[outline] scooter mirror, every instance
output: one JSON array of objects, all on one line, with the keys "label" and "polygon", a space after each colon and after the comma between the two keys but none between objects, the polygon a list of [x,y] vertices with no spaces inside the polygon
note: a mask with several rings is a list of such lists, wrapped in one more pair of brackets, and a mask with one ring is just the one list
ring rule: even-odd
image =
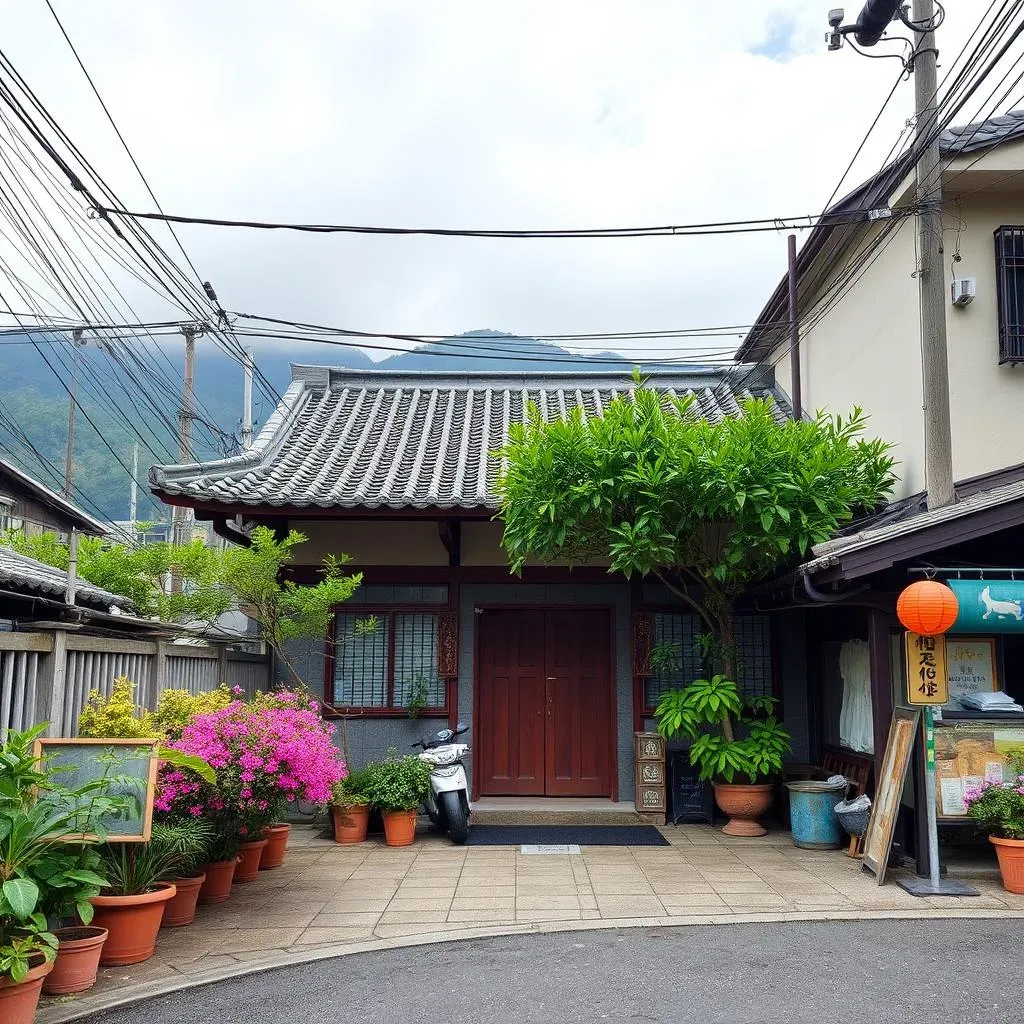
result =
[{"label": "scooter mirror", "polygon": [[436,739],[443,743],[449,742],[454,736],[453,732],[449,729],[441,729],[436,735]]},{"label": "scooter mirror", "polygon": [[459,722],[456,727],[455,736],[461,734],[467,731],[469,727],[463,722]]}]

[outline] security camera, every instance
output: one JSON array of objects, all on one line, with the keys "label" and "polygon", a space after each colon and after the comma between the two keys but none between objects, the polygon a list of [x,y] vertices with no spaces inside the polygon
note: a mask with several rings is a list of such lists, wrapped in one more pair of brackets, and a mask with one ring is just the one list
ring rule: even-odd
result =
[{"label": "security camera", "polygon": [[845,15],[844,9],[832,9],[829,11],[828,18],[829,24],[834,28],[838,28],[843,22]]}]

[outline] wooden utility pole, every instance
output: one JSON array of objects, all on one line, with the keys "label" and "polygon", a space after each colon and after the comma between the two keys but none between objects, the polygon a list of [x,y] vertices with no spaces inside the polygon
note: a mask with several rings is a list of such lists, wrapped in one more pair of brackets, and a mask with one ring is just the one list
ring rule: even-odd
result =
[{"label": "wooden utility pole", "polygon": [[73,458],[75,423],[75,417],[77,402],[79,358],[79,348],[85,344],[82,328],[74,328],[72,336],[72,355],[73,359],[71,384],[69,396],[66,456],[63,490],[66,500],[73,500]]},{"label": "wooden utility pole", "polygon": [[[186,464],[193,461],[191,445],[194,402],[195,344],[199,330],[193,326],[180,328],[185,338],[184,371],[181,409],[179,415],[179,463]],[[172,515],[172,539],[175,544],[187,544],[191,517],[189,508],[175,505]],[[172,589],[180,592],[180,580],[172,577]]]},{"label": "wooden utility pole", "polygon": [[252,348],[246,348],[245,353],[245,358],[243,366],[244,379],[243,388],[243,409],[241,435],[241,445],[243,451],[249,448],[252,442],[253,431],[252,414],[252,388],[254,365],[254,356]]},{"label": "wooden utility pole", "polygon": [[919,287],[927,508],[932,509],[951,504],[956,500],[953,477],[946,325],[946,292],[942,250],[942,176],[938,135],[937,54],[933,25],[935,12],[933,0],[914,0],[914,23],[928,29],[919,33],[913,59],[916,111],[918,233],[920,260],[917,270]]},{"label": "wooden utility pole", "polygon": [[132,470],[130,486],[130,502],[129,513],[130,529],[133,543],[136,538],[136,533],[135,524],[137,520],[137,486],[138,464],[138,442],[133,442],[132,461]]}]

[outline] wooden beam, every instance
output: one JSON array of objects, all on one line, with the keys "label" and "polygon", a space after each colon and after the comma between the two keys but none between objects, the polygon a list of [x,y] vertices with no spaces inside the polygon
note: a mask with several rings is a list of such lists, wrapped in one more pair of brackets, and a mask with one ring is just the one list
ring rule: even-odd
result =
[{"label": "wooden beam", "polygon": [[870,687],[872,703],[875,777],[876,788],[882,778],[882,764],[893,712],[893,683],[891,665],[890,615],[876,609],[868,609],[868,634]]},{"label": "wooden beam", "polygon": [[437,522],[439,537],[448,554],[450,567],[458,567],[461,563],[461,521],[456,519],[442,519]]}]

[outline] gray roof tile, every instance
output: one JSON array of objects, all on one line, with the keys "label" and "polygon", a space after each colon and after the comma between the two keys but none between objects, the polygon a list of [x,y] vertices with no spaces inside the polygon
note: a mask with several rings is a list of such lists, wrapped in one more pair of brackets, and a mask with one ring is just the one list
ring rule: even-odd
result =
[{"label": "gray roof tile", "polygon": [[[250,449],[234,457],[201,464],[154,466],[150,471],[151,486],[157,493],[228,505],[306,507],[497,508],[494,485],[500,464],[491,454],[505,442],[511,423],[523,421],[528,402],[536,403],[548,421],[581,407],[587,416],[599,416],[607,403],[632,389],[630,376],[620,373],[557,374],[543,373],[401,373],[295,366],[291,385]],[[775,398],[780,419],[791,413],[771,374],[741,366],[712,371],[683,370],[655,375],[648,384],[673,395],[695,394],[702,414],[713,421],[739,412],[738,400],[750,396]]]},{"label": "gray roof tile", "polygon": [[[0,585],[5,589],[25,592],[28,597],[36,594],[50,598],[56,597],[63,598],[66,590],[67,576],[65,572],[5,547],[0,547]],[[129,611],[134,610],[134,604],[127,598],[111,593],[79,579],[76,586],[76,604],[92,606],[106,611],[112,606]]]}]

